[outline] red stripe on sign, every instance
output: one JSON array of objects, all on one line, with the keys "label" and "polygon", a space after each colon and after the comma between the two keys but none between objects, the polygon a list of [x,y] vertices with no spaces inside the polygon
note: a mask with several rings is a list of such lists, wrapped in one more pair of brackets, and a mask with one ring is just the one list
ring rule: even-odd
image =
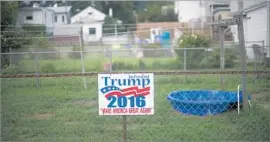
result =
[{"label": "red stripe on sign", "polygon": [[136,86],[135,87],[131,87],[123,89],[120,91],[125,92],[134,90],[138,93],[145,92],[146,91],[150,91],[150,87],[148,87],[140,89]]},{"label": "red stripe on sign", "polygon": [[119,91],[113,91],[105,95],[106,99],[107,98],[111,96],[115,96],[114,95],[118,97],[123,96],[127,96],[132,95],[136,97],[137,96],[145,96],[150,94],[150,87],[148,87],[140,89],[136,86],[135,87],[131,87],[127,88],[121,90],[121,92]]}]

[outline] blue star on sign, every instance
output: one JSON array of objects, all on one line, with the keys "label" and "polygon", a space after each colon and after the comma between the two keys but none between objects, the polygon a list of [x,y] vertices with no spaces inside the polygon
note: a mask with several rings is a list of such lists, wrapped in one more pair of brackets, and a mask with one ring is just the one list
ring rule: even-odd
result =
[{"label": "blue star on sign", "polygon": [[101,89],[100,89],[103,94],[104,94],[110,91],[115,90],[120,90],[120,88],[113,86],[108,86],[106,87],[105,87]]}]

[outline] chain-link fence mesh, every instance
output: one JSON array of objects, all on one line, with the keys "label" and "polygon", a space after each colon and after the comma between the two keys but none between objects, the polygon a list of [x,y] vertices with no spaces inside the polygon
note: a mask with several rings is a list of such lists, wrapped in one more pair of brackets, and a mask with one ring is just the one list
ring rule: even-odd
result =
[{"label": "chain-link fence mesh", "polygon": [[[236,99],[237,87],[241,82],[241,74],[224,74],[225,81],[222,87],[219,82],[220,74],[177,74],[159,75],[155,75],[155,114],[147,116],[127,116],[127,136],[128,140],[145,141],[162,141],[201,140],[225,140],[236,141],[240,140],[251,141],[265,141],[269,140],[269,108],[269,96],[270,92],[269,87],[269,73],[257,74],[248,74],[247,79],[247,91],[250,96],[251,107],[248,112],[243,111],[241,102],[241,107],[240,114],[237,113],[237,103]],[[98,116],[98,109],[97,82],[96,76],[86,76],[87,88],[83,88],[83,77],[39,78],[39,87],[36,89],[35,78],[2,78],[2,140],[32,140],[37,141],[46,140],[50,141],[71,140],[78,141],[82,140],[93,141],[120,141],[122,138],[122,116]],[[190,92],[184,92],[180,101],[169,101],[167,98],[170,93],[177,90],[181,91],[186,90]],[[202,90],[218,90],[222,88],[230,92],[228,95],[216,92],[208,92]],[[206,114],[224,110],[216,115],[198,116],[187,113]],[[198,90],[193,92],[190,90]]]},{"label": "chain-link fence mesh", "polygon": [[[193,140],[225,140],[236,141],[240,140],[253,141],[269,141],[270,109],[269,91],[270,79],[269,67],[262,64],[257,64],[257,73],[254,69],[254,59],[250,59],[248,66],[247,83],[247,93],[249,101],[249,111],[243,111],[243,96],[240,86],[239,93],[240,106],[238,104],[237,87],[242,84],[242,79],[241,70],[241,64],[236,44],[225,48],[225,72],[220,72],[220,48],[207,48],[157,49],[132,48],[105,46],[100,49],[85,47],[82,53],[79,47],[75,47],[70,51],[50,50],[42,51],[1,53],[2,60],[9,61],[9,65],[1,63],[2,77],[1,89],[2,109],[2,140],[12,140],[39,141],[43,140],[54,141],[64,141],[68,140],[78,141],[82,140],[93,141],[119,141],[123,139],[123,116],[98,116],[98,109],[97,81],[96,73],[101,72],[154,72],[155,95],[155,114],[144,116],[127,116],[127,141],[170,141]],[[20,76],[11,76],[19,74],[33,74],[32,78]],[[77,77],[69,73],[92,73]],[[52,77],[40,77],[45,74]],[[240,110],[238,115],[238,105]],[[62,74],[63,76],[55,77]]]}]

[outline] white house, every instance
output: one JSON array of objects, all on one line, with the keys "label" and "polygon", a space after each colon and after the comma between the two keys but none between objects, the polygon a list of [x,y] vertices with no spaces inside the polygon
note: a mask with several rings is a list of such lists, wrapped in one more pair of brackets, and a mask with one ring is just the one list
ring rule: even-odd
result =
[{"label": "white house", "polygon": [[213,13],[213,9],[217,8],[218,7],[229,7],[229,0],[198,0],[194,1],[188,0],[186,1],[175,1],[175,13],[179,14],[178,15],[178,18],[180,22],[188,22],[193,19],[202,19],[203,22],[207,20],[211,17]]},{"label": "white house", "polygon": [[53,21],[53,19],[54,11],[52,10],[40,7],[26,7],[24,8],[20,8],[18,13],[17,22],[18,25],[29,24],[38,25],[42,25],[46,26],[47,29],[52,29],[54,24]]},{"label": "white house", "polygon": [[[268,11],[267,3],[265,0],[264,2],[258,1],[255,3],[253,0],[252,2],[244,1],[244,11],[246,14],[247,18],[243,21],[244,29],[245,40],[246,42],[246,47],[250,46],[253,44],[257,44],[262,45],[269,46],[269,31],[270,29],[267,27],[270,23],[270,15]],[[254,58],[254,54],[252,48],[246,48],[249,60]],[[235,40],[233,41],[238,42],[238,37],[237,26],[232,26],[232,30],[234,34]],[[268,50],[267,55],[269,57],[270,52],[268,47],[266,47],[266,50]],[[237,11],[235,6],[235,8],[231,11],[235,12]]]},{"label": "white house", "polygon": [[54,7],[47,7],[47,9],[49,9],[53,11],[54,11],[54,15],[53,20],[56,25],[63,24],[70,24],[71,22],[71,17],[70,19],[71,15],[71,6],[59,6],[59,8],[56,4]]},{"label": "white house", "polygon": [[83,36],[84,42],[100,41],[102,36],[102,27],[104,20],[106,16],[105,14],[101,12],[90,6],[81,11],[75,15],[71,17],[71,24],[80,24],[82,27],[83,32]]},{"label": "white house", "polygon": [[192,19],[198,19],[202,16],[204,16],[204,14],[202,10],[200,5],[200,1],[175,1],[175,5],[174,3],[175,9],[175,13],[178,14],[178,18],[179,22],[188,22]]}]

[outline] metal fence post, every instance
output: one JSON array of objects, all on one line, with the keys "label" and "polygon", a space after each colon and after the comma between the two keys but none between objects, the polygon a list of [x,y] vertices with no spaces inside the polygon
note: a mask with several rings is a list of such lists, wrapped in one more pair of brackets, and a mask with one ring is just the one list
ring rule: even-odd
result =
[{"label": "metal fence post", "polygon": [[[10,54],[9,57],[9,65],[12,65],[12,54]],[[12,53],[12,49],[10,47],[9,49],[9,53]]]},{"label": "metal fence post", "polygon": [[[83,41],[82,37],[83,33],[82,32],[82,26],[81,28],[79,38],[80,47],[81,51],[80,49],[81,63],[82,73],[85,73],[84,60],[83,53],[84,47],[83,49],[83,44],[82,39]],[[85,75],[83,79],[84,81],[84,89],[87,89],[86,80]]]},{"label": "metal fence post", "polygon": [[127,119],[126,115],[123,115],[123,142],[127,142]]},{"label": "metal fence post", "polygon": [[[123,121],[122,119],[123,127],[123,134],[122,139],[123,137],[123,142],[127,142],[127,117],[128,116],[124,115],[122,117]],[[129,28],[127,29],[128,31],[128,33],[130,33]],[[129,44],[129,41],[128,42]],[[112,59],[112,56],[111,57]]]},{"label": "metal fence post", "polygon": [[38,58],[39,60],[37,52],[35,52],[35,57],[36,71],[36,88],[40,87],[39,86],[39,78],[38,75],[39,77],[38,72],[39,68],[38,67],[39,65]]},{"label": "metal fence post", "polygon": [[186,71],[186,48],[184,48],[184,71]]},{"label": "metal fence post", "polygon": [[[224,54],[225,54],[224,51],[224,28],[221,26],[219,26],[219,36],[220,40],[219,38],[220,42],[220,70],[221,72],[224,71],[225,58],[223,57],[225,57]],[[220,84],[222,89],[224,89],[224,76],[225,75],[221,74],[220,79]]]},{"label": "metal fence post", "polygon": [[[186,52],[186,46],[184,49],[184,71],[186,71],[186,56],[187,52],[186,54],[187,50]],[[184,84],[186,81],[186,74],[184,77]]]},{"label": "metal fence post", "polygon": [[[249,109],[248,99],[248,95],[246,89],[247,84],[246,79],[247,77],[246,72],[247,68],[246,59],[246,50],[245,45],[244,32],[243,21],[243,17],[242,12],[238,17],[238,30],[239,42],[241,54],[242,62],[242,85],[243,101],[243,105],[244,111],[248,111]],[[241,4],[244,2],[241,0],[239,2],[239,4]]]}]

